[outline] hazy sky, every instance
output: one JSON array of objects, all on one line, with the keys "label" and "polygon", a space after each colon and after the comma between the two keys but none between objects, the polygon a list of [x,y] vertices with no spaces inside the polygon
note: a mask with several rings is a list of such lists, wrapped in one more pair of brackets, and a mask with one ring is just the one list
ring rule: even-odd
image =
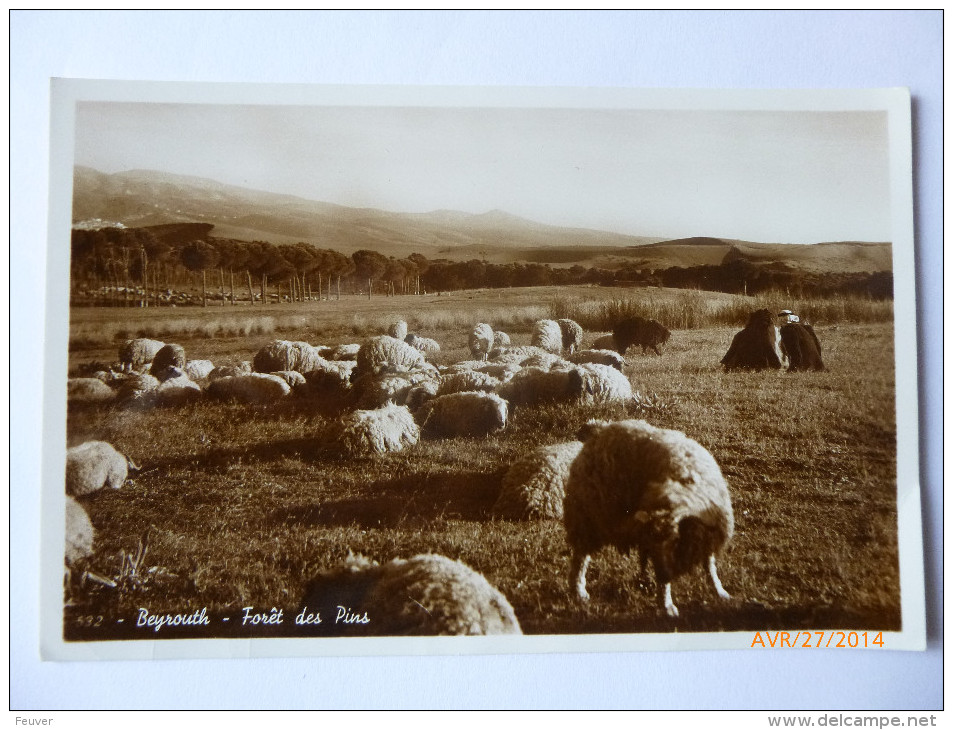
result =
[{"label": "hazy sky", "polygon": [[838,240],[890,241],[887,117],[883,112],[670,111],[640,110],[247,106],[79,102],[76,125],[76,163],[107,172],[147,169],[211,178],[225,183],[345,205],[408,212],[450,209],[476,213],[497,209],[545,223],[609,230],[636,235],[675,237],[705,235],[768,242],[808,243]]}]

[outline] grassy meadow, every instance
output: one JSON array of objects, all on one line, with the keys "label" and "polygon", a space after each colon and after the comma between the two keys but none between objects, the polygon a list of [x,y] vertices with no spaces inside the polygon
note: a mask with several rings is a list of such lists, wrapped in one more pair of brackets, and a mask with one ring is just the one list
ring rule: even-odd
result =
[{"label": "grassy meadow", "polygon": [[[892,309],[889,302],[772,299],[662,289],[626,290],[593,287],[464,292],[438,297],[344,297],[339,301],[170,309],[75,309],[71,312],[70,373],[89,361],[113,362],[122,339],[144,335],[183,345],[189,358],[224,364],[251,359],[259,348],[276,337],[332,346],[381,333],[397,317],[443,346],[437,365],[468,359],[467,334],[478,320],[510,333],[514,344],[528,344],[531,325],[538,318],[572,316],[587,330],[587,342],[609,329],[609,318],[636,311],[668,324],[673,334],[661,357],[629,350],[627,374],[642,397],[624,405],[515,407],[506,431],[486,438],[425,439],[407,451],[372,459],[344,460],[319,449],[315,436],[336,412],[320,403],[292,399],[267,408],[207,401],[141,411],[115,406],[71,406],[68,413],[68,446],[92,439],[109,441],[143,468],[130,484],[85,502],[97,532],[96,551],[86,568],[115,582],[115,587],[73,580],[64,618],[67,638],[175,638],[178,628],[144,636],[128,628],[137,611],[188,612],[207,606],[209,614],[239,616],[245,606],[295,613],[307,580],[353,551],[382,562],[425,552],[440,553],[475,568],[508,597],[526,634],[725,631],[786,628],[890,630],[900,629]],[[504,521],[491,514],[507,465],[535,446],[570,440],[589,418],[637,418],[685,432],[712,452],[729,482],[737,530],[718,567],[732,601],[719,600],[702,570],[672,584],[680,618],[670,619],[656,607],[653,578],[639,573],[638,560],[606,549],[594,556],[589,572],[590,605],[576,605],[568,589],[569,553],[559,521]],[[824,349],[825,373],[722,373],[719,362],[750,310],[789,307],[811,318]],[[124,616],[126,629],[106,629]]]}]

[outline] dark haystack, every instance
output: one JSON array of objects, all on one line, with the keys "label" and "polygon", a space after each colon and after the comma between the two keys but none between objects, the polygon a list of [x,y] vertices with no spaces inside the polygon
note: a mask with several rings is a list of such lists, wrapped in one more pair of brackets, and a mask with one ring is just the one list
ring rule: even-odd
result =
[{"label": "dark haystack", "polygon": [[789,360],[789,371],[824,370],[824,366],[821,356],[821,346],[812,326],[808,324],[796,323],[787,323],[780,328],[781,347]]},{"label": "dark haystack", "polygon": [[619,354],[623,355],[630,346],[640,345],[644,355],[650,347],[657,355],[661,355],[660,345],[666,344],[670,337],[670,331],[660,323],[654,320],[650,320],[640,317],[632,317],[617,324],[613,329],[613,335]]},{"label": "dark haystack", "polygon": [[745,328],[735,335],[728,351],[721,361],[726,370],[743,369],[761,370],[766,369],[780,369],[782,365],[780,352],[778,346],[778,337],[771,312],[765,308],[752,313]]}]

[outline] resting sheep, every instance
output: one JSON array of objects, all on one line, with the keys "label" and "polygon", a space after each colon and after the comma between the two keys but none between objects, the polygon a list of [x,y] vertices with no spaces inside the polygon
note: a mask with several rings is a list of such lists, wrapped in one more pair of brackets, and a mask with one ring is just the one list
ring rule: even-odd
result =
[{"label": "resting sheep", "polygon": [[208,380],[211,381],[221,378],[249,374],[253,371],[251,363],[247,361],[243,361],[237,365],[226,365],[218,366],[212,369],[207,376]]},{"label": "resting sheep", "polygon": [[104,403],[114,401],[116,397],[116,392],[101,380],[97,378],[70,378],[67,382],[67,403]]},{"label": "resting sheep", "polygon": [[566,357],[566,361],[576,364],[598,364],[612,367],[622,372],[626,363],[625,358],[617,352],[609,349],[591,349],[579,351]]},{"label": "resting sheep", "polygon": [[361,377],[352,384],[353,402],[356,407],[366,409],[379,408],[390,404],[403,405],[410,390],[414,387],[428,381],[435,380],[436,376],[428,371],[414,370],[406,373],[387,373],[380,375],[366,375]]},{"label": "resting sheep", "polygon": [[330,349],[326,355],[322,355],[328,360],[341,361],[356,360],[359,351],[362,346],[358,343],[344,344],[338,345]]},{"label": "resting sheep", "polygon": [[423,353],[401,340],[385,335],[374,337],[363,343],[357,355],[357,364],[351,375],[352,382],[365,374],[381,374],[387,372],[406,372],[422,364],[425,359]]},{"label": "resting sheep", "polygon": [[404,340],[408,335],[408,326],[406,321],[398,320],[389,326],[387,334],[395,339]]},{"label": "resting sheep", "polygon": [[570,319],[560,319],[556,321],[560,328],[562,336],[562,348],[572,354],[581,347],[583,336],[583,329],[579,324]]},{"label": "resting sheep", "polygon": [[285,380],[275,375],[258,373],[245,374],[218,378],[210,383],[207,390],[208,396],[222,400],[233,400],[250,404],[265,404],[278,402],[290,394],[291,388]]},{"label": "resting sheep", "polygon": [[618,370],[610,366],[592,363],[587,363],[576,367],[581,379],[581,389],[580,398],[588,402],[624,401],[632,398],[633,394],[631,384],[627,377]]},{"label": "resting sheep", "polygon": [[151,392],[158,388],[160,384],[158,379],[151,375],[134,373],[123,381],[118,389],[117,396],[118,400],[124,405],[129,406],[147,405],[150,403],[149,396]]},{"label": "resting sheep", "polygon": [[421,352],[428,356],[434,355],[440,352],[440,344],[433,339],[424,337],[411,333],[405,337],[405,342]]},{"label": "resting sheep", "polygon": [[104,488],[120,489],[126,481],[130,470],[140,469],[124,455],[117,451],[111,444],[101,441],[89,441],[67,450],[65,486],[66,493],[75,497],[86,496]]},{"label": "resting sheep", "polygon": [[338,615],[339,607],[351,607],[369,619],[367,623],[357,627],[361,635],[398,636],[522,634],[517,618],[508,600],[481,575],[460,562],[436,554],[423,554],[407,559],[396,559],[382,565],[361,556],[350,555],[341,566],[321,573],[306,586],[302,607],[305,612]]},{"label": "resting sheep", "polygon": [[85,509],[72,497],[67,494],[65,509],[65,562],[67,567],[71,567],[76,563],[92,555],[95,535],[95,530]]},{"label": "resting sheep", "polygon": [[389,405],[381,408],[366,410],[357,410],[346,415],[326,429],[319,440],[349,457],[369,457],[402,450],[417,443],[420,437],[420,431],[414,418],[406,407],[393,405]]},{"label": "resting sheep", "polygon": [[200,386],[183,374],[177,377],[170,378],[161,383],[157,388],[148,394],[149,401],[157,405],[180,405],[198,400],[203,397],[203,392]]},{"label": "resting sheep", "polygon": [[478,391],[491,392],[501,385],[500,380],[485,372],[473,370],[465,370],[460,372],[445,374],[440,379],[437,394],[441,395],[469,391]]},{"label": "resting sheep", "polygon": [[537,448],[511,465],[504,478],[500,494],[493,508],[494,514],[511,519],[561,519],[563,515],[563,504],[565,493],[565,485],[571,465],[583,446],[579,440]]},{"label": "resting sheep", "polygon": [[166,379],[164,376],[168,368],[177,368],[184,371],[187,361],[184,348],[177,344],[166,344],[158,351],[153,359],[149,373],[161,380]]},{"label": "resting sheep", "polygon": [[439,396],[426,402],[416,411],[415,416],[423,432],[441,436],[483,436],[506,428],[508,414],[508,406],[505,400],[493,393],[477,392],[460,392]]},{"label": "resting sheep", "polygon": [[318,349],[306,342],[296,341],[275,340],[260,349],[253,359],[253,368],[256,373],[267,373],[291,370],[303,373],[316,369],[324,359],[320,355]]},{"label": "resting sheep", "polygon": [[494,332],[490,325],[483,323],[478,323],[469,335],[468,345],[473,358],[481,360],[487,360],[489,352],[494,348]]},{"label": "resting sheep", "polygon": [[495,348],[489,354],[489,359],[493,362],[499,364],[521,364],[528,358],[536,356],[549,356],[554,355],[539,347],[530,345]]},{"label": "resting sheep", "polygon": [[722,586],[716,571],[716,557],[733,534],[734,522],[728,487],[716,461],[708,451],[681,432],[657,428],[639,419],[611,423],[591,422],[579,433],[584,445],[571,467],[564,504],[564,525],[572,552],[570,585],[580,600],[587,600],[586,571],[592,554],[608,544],[624,553],[637,548],[644,563],[652,561],[658,586],[658,599],[670,617],[679,615],[671,596],[671,581],[706,561],[717,594],[726,599],[730,597]]},{"label": "resting sheep", "polygon": [[209,360],[188,360],[184,369],[187,376],[194,381],[203,380],[208,377],[215,368],[214,364]]},{"label": "resting sheep", "polygon": [[636,316],[622,321],[615,325],[612,335],[616,346],[616,351],[623,356],[630,346],[639,345],[644,355],[650,347],[658,355],[662,354],[659,348],[669,340],[671,334],[669,330],[659,322]]},{"label": "resting sheep", "polygon": [[508,334],[502,331],[494,331],[493,336],[494,342],[494,346],[499,347],[506,347],[511,345],[511,339]]},{"label": "resting sheep", "polygon": [[156,355],[166,343],[160,341],[144,338],[136,338],[125,342],[119,349],[119,358],[123,372],[137,371],[150,364]]},{"label": "resting sheep", "polygon": [[782,354],[779,347],[780,336],[773,322],[773,317],[769,309],[761,309],[752,313],[745,328],[734,336],[728,351],[721,361],[725,370],[746,369],[758,370],[771,369],[780,369],[782,365]]},{"label": "resting sheep", "polygon": [[531,340],[531,344],[555,355],[561,355],[563,344],[563,334],[560,326],[556,321],[550,320],[538,320],[534,325]]}]

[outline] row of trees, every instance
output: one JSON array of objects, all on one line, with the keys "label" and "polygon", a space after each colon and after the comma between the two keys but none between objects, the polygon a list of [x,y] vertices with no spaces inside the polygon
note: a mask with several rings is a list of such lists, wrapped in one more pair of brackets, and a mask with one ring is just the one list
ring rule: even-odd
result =
[{"label": "row of trees", "polygon": [[612,270],[578,266],[559,268],[533,263],[492,264],[478,260],[463,261],[429,260],[418,252],[405,258],[388,257],[374,250],[361,250],[350,255],[304,243],[277,246],[263,241],[249,242],[210,237],[211,224],[174,224],[133,229],[74,230],[72,235],[71,282],[74,295],[93,292],[110,303],[143,306],[192,300],[184,291],[201,284],[201,302],[207,306],[210,288],[217,291],[220,304],[241,300],[255,301],[340,298],[341,293],[398,295],[482,288],[585,284],[678,287],[751,294],[781,289],[799,295],[857,292],[875,298],[892,298],[892,273],[863,274],[811,274],[779,264],[759,265],[731,255],[720,265],[677,267],[648,271],[636,264]]}]

